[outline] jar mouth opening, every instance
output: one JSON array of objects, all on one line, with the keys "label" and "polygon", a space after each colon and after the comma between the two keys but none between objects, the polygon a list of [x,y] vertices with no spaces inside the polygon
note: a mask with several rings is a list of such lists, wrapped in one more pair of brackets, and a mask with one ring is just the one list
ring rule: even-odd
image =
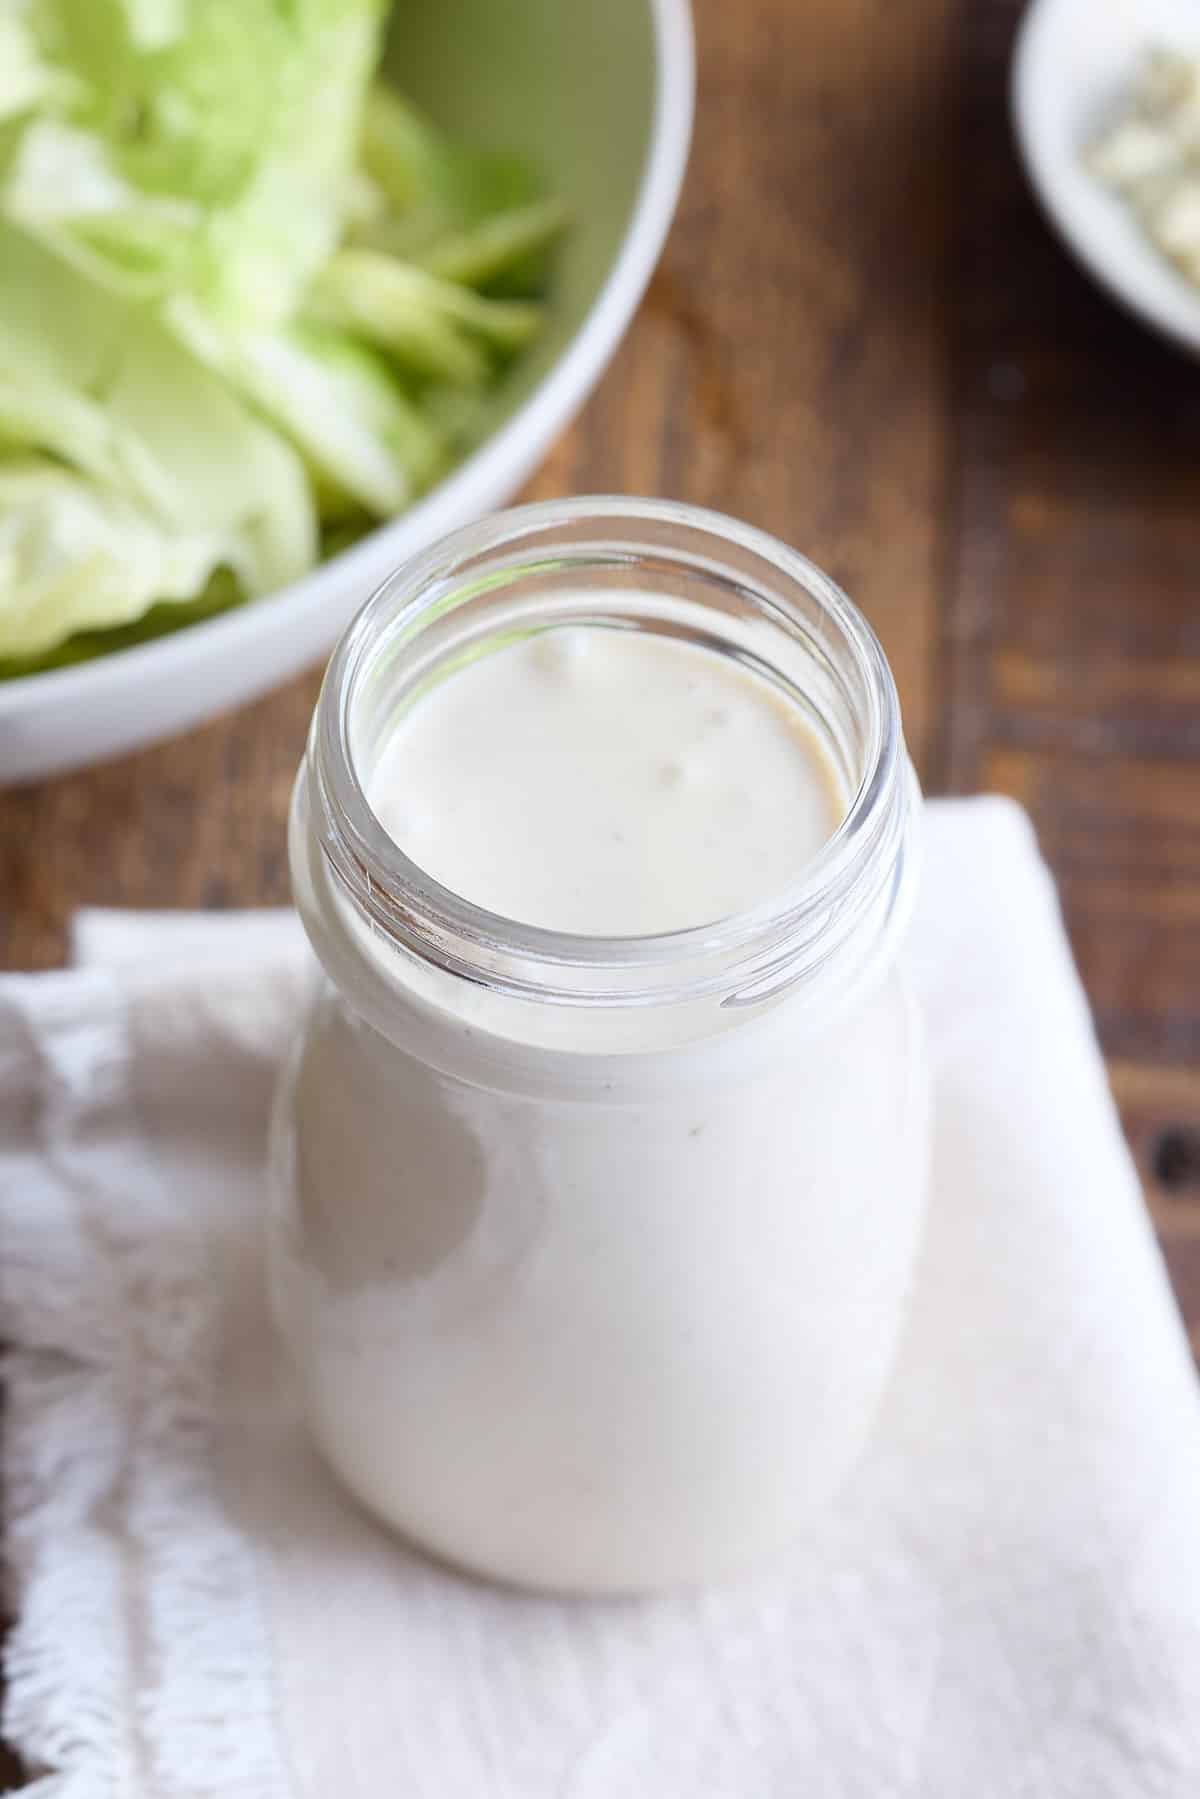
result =
[{"label": "jar mouth opening", "polygon": [[[310,736],[309,771],[321,847],[338,886],[373,926],[400,947],[453,973],[541,998],[614,1003],[698,993],[760,979],[803,940],[818,937],[873,871],[886,885],[894,858],[883,852],[911,807],[911,783],[893,677],[874,630],[841,589],[810,560],[763,532],[715,512],[671,502],[600,496],[536,504],[505,511],[452,534],[387,578],[362,607],[334,651],[322,687]],[[522,582],[576,593],[585,577],[622,585],[627,594],[674,590],[683,595],[698,581],[721,591],[786,642],[789,635],[838,668],[857,714],[858,740],[843,761],[851,801],[838,827],[789,884],[741,912],[707,923],[638,936],[583,934],[531,924],[489,910],[439,882],[389,836],[370,801],[361,743],[361,715],[435,631],[446,635],[469,607],[481,616]]]}]

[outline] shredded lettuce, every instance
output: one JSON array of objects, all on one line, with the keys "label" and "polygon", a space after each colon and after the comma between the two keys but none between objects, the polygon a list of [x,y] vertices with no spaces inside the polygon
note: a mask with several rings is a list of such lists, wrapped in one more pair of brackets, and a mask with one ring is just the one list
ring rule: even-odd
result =
[{"label": "shredded lettuce", "polygon": [[383,201],[354,223],[354,234],[366,245],[409,260],[446,279],[482,288],[514,276],[513,287],[535,288],[545,275],[546,254],[566,224],[565,208],[542,193],[535,175],[524,161],[448,143],[397,94],[378,83],[368,93],[363,116],[361,165]]},{"label": "shredded lettuce", "polygon": [[441,470],[444,442],[407,396],[386,364],[348,336],[301,323],[275,333],[234,333],[212,330],[199,314],[175,313],[176,326],[215,369],[291,439],[319,479],[338,496],[348,496],[379,517],[399,511]]},{"label": "shredded lettuce", "polygon": [[80,630],[127,623],[142,616],[156,601],[192,600],[204,592],[217,568],[227,568],[247,587],[255,574],[252,548],[238,533],[170,528],[128,499],[49,461],[0,459],[0,604],[5,616],[4,656],[33,659]]},{"label": "shredded lettuce", "polygon": [[46,649],[28,655],[6,654],[0,657],[0,679],[16,678],[76,664],[118,650],[130,648],[218,615],[243,603],[244,596],[231,570],[218,567],[204,589],[194,599],[157,600],[143,613],[126,625],[107,624],[95,629],[79,629]]},{"label": "shredded lettuce", "polygon": [[419,374],[467,385],[486,379],[497,357],[515,352],[529,343],[542,325],[543,308],[535,302],[489,298],[392,257],[363,248],[336,251],[312,284],[308,302],[311,312],[336,326],[357,333]]},{"label": "shredded lettuce", "polygon": [[[262,592],[290,580],[312,564],[316,547],[314,507],[299,455],[155,318],[115,294],[94,287],[83,275],[15,227],[0,220],[0,431],[7,442],[48,455],[142,507],[166,529],[237,534],[247,545],[243,565],[248,594]],[[9,610],[0,596],[0,654]]]},{"label": "shredded lettuce", "polygon": [[0,0],[0,121],[19,116],[47,104],[68,104],[74,88],[67,73],[54,67],[42,56],[31,21],[29,0]]},{"label": "shredded lettuce", "polygon": [[275,588],[306,571],[327,548],[406,506],[450,466],[502,369],[541,329],[548,254],[564,215],[523,162],[455,146],[373,78],[381,47],[383,0],[0,0],[0,676],[90,655]]},{"label": "shredded lettuce", "polygon": [[362,95],[378,55],[382,9],[377,0],[99,0],[34,0],[32,13],[44,57],[75,98],[25,144],[10,186],[9,209],[30,224],[47,215],[59,240],[79,237],[96,254],[98,278],[108,258],[116,283],[161,234],[170,251],[161,276],[175,291],[183,287],[238,324],[279,322],[293,310],[307,281],[339,240],[344,197],[356,159]]}]

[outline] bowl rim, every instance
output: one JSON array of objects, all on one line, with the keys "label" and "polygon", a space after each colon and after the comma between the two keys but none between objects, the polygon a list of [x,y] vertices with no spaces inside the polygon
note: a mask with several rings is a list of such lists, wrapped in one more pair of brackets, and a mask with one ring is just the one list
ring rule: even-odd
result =
[{"label": "bowl rim", "polygon": [[[655,89],[646,159],[620,246],[603,283],[566,347],[514,413],[413,506],[369,532],[358,544],[330,558],[282,588],[161,637],[71,665],[0,681],[0,723],[27,715],[43,704],[68,705],[72,699],[117,701],[149,679],[176,680],[199,655],[235,654],[260,638],[265,615],[276,616],[280,610],[320,609],[334,570],[347,581],[360,581],[364,598],[405,556],[434,541],[461,519],[473,491],[498,485],[504,467],[519,461],[532,442],[551,444],[590,394],[624,334],[653,272],[671,223],[686,170],[694,111],[695,45],[689,0],[647,0],[655,53]],[[411,533],[420,537],[416,548],[388,553],[388,540]],[[319,660],[319,651],[296,664],[292,672]],[[266,692],[277,683],[268,680],[253,691]]]}]

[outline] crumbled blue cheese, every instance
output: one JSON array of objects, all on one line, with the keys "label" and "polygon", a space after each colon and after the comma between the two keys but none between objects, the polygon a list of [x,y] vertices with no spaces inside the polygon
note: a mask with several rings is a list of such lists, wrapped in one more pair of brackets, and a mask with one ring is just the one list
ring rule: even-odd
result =
[{"label": "crumbled blue cheese", "polygon": [[1149,238],[1196,284],[1200,286],[1200,58],[1160,49],[1147,58],[1131,90],[1125,108],[1092,145],[1086,161],[1097,177],[1126,200]]}]

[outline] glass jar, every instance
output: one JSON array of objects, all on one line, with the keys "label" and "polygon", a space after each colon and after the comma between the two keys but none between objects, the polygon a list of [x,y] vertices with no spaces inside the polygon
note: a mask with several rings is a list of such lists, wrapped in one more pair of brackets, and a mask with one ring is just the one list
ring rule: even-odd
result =
[{"label": "glass jar", "polygon": [[[724,1575],[794,1535],[843,1483],[867,1441],[903,1319],[923,1207],[928,1127],[921,1031],[897,952],[913,893],[919,793],[904,746],[894,682],[871,628],[835,585],[800,555],[734,520],[677,505],[616,498],[563,501],[510,512],[458,533],[396,573],[361,610],[330,661],[293,799],[289,845],[296,903],[324,973],[277,1106],[269,1265],[273,1301],[318,1445],[349,1487],[381,1518],[448,1560],[512,1582],[562,1591],[630,1591]],[[608,939],[561,934],[490,914],[438,884],[389,840],[366,797],[371,776],[400,712],[425,688],[500,642],[570,621],[682,636],[765,676],[803,712],[853,799],[837,833],[785,891],[741,915],[660,936]]]}]

